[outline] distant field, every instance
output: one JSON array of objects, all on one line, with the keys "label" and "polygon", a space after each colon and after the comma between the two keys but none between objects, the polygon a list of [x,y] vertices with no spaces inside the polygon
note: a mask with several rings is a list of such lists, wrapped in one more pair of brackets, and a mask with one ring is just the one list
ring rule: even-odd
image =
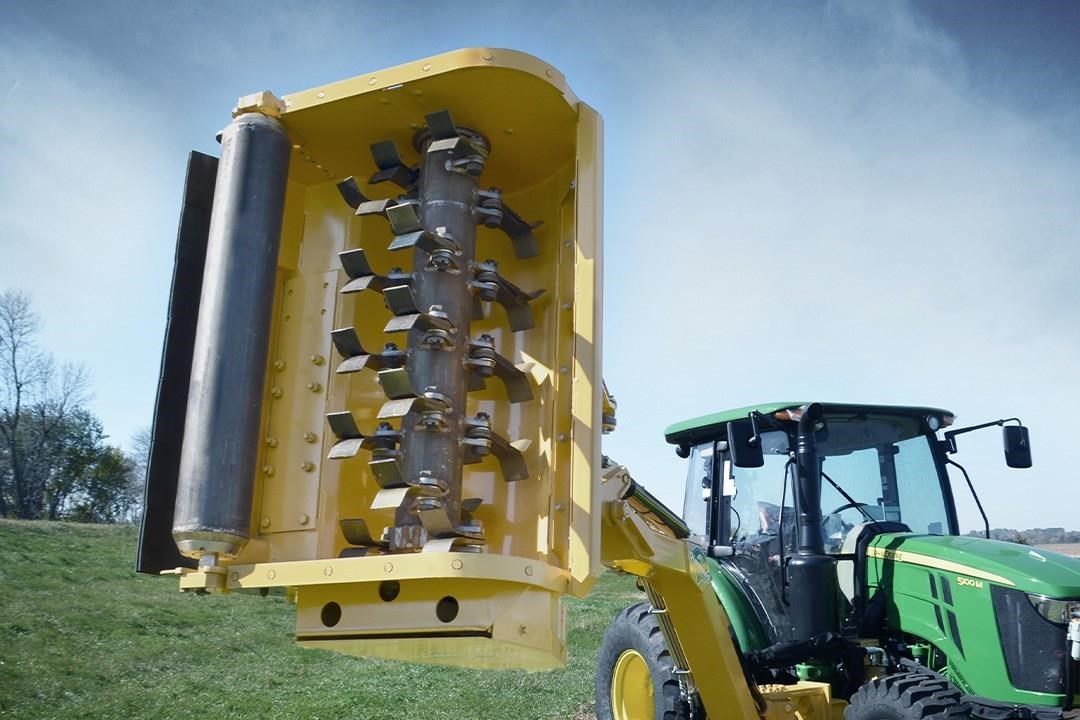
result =
[{"label": "distant field", "polygon": [[0,716],[30,720],[95,718],[150,719],[364,720],[414,718],[421,720],[517,720],[591,717],[595,655],[605,628],[616,612],[641,597],[630,579],[606,574],[587,601],[568,600],[569,666],[551,673],[473,671],[359,659],[295,646],[291,640],[293,609],[282,596],[197,596],[178,593],[175,578],[136,576],[133,571],[136,534],[134,528],[0,520]]},{"label": "distant field", "polygon": [[1066,544],[1049,544],[1037,546],[1045,549],[1075,557],[1080,557],[1080,543],[1068,543]]}]

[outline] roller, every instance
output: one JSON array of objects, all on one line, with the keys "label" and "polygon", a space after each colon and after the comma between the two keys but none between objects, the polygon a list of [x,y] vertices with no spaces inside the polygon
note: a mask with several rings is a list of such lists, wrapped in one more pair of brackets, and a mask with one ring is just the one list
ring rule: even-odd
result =
[{"label": "roller", "polygon": [[196,335],[172,535],[182,555],[198,558],[210,555],[234,557],[249,539],[260,420],[290,148],[289,136],[279,121],[258,113],[238,115],[223,132]]}]

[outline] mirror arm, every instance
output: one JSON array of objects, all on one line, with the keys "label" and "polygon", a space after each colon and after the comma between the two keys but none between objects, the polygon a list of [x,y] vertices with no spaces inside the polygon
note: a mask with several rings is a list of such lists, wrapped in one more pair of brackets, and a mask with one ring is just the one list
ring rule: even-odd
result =
[{"label": "mirror arm", "polygon": [[946,431],[944,434],[947,452],[953,454],[957,452],[957,448],[955,436],[983,429],[990,427],[1001,426],[1009,422],[1015,422],[1019,425],[1023,425],[1019,419],[1014,417],[1014,418],[1001,419],[959,429]]},{"label": "mirror arm", "polygon": [[964,467],[950,459],[946,457],[945,462],[959,468],[963,475],[980,513],[984,521],[984,533],[986,539],[990,539],[990,525],[986,514],[968,473]]}]

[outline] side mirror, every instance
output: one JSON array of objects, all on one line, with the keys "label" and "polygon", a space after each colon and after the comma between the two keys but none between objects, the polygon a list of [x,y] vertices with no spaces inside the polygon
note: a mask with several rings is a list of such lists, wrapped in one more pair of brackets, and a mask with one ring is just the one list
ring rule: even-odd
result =
[{"label": "side mirror", "polygon": [[742,420],[728,423],[727,427],[728,443],[728,448],[731,454],[733,464],[740,468],[755,468],[764,466],[764,456],[760,441],[750,420]]},{"label": "side mirror", "polygon": [[1003,426],[1003,440],[1005,457],[1008,467],[1015,468],[1030,468],[1032,464],[1031,448],[1028,428],[1022,425],[1016,426]]}]

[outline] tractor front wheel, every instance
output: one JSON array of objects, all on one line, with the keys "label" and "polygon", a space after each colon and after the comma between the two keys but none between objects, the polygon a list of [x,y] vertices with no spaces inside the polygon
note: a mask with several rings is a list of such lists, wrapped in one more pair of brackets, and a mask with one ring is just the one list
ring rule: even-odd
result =
[{"label": "tractor front wheel", "polygon": [[917,673],[900,673],[873,679],[865,684],[851,697],[849,706],[844,711],[844,720],[966,720],[968,716],[967,708],[961,700],[961,692],[946,680],[932,675]]},{"label": "tractor front wheel", "polygon": [[679,683],[673,673],[674,664],[657,621],[648,602],[642,602],[628,608],[617,615],[606,632],[598,655],[596,679],[596,713],[598,720],[687,720],[690,716],[686,701],[681,697]]}]

